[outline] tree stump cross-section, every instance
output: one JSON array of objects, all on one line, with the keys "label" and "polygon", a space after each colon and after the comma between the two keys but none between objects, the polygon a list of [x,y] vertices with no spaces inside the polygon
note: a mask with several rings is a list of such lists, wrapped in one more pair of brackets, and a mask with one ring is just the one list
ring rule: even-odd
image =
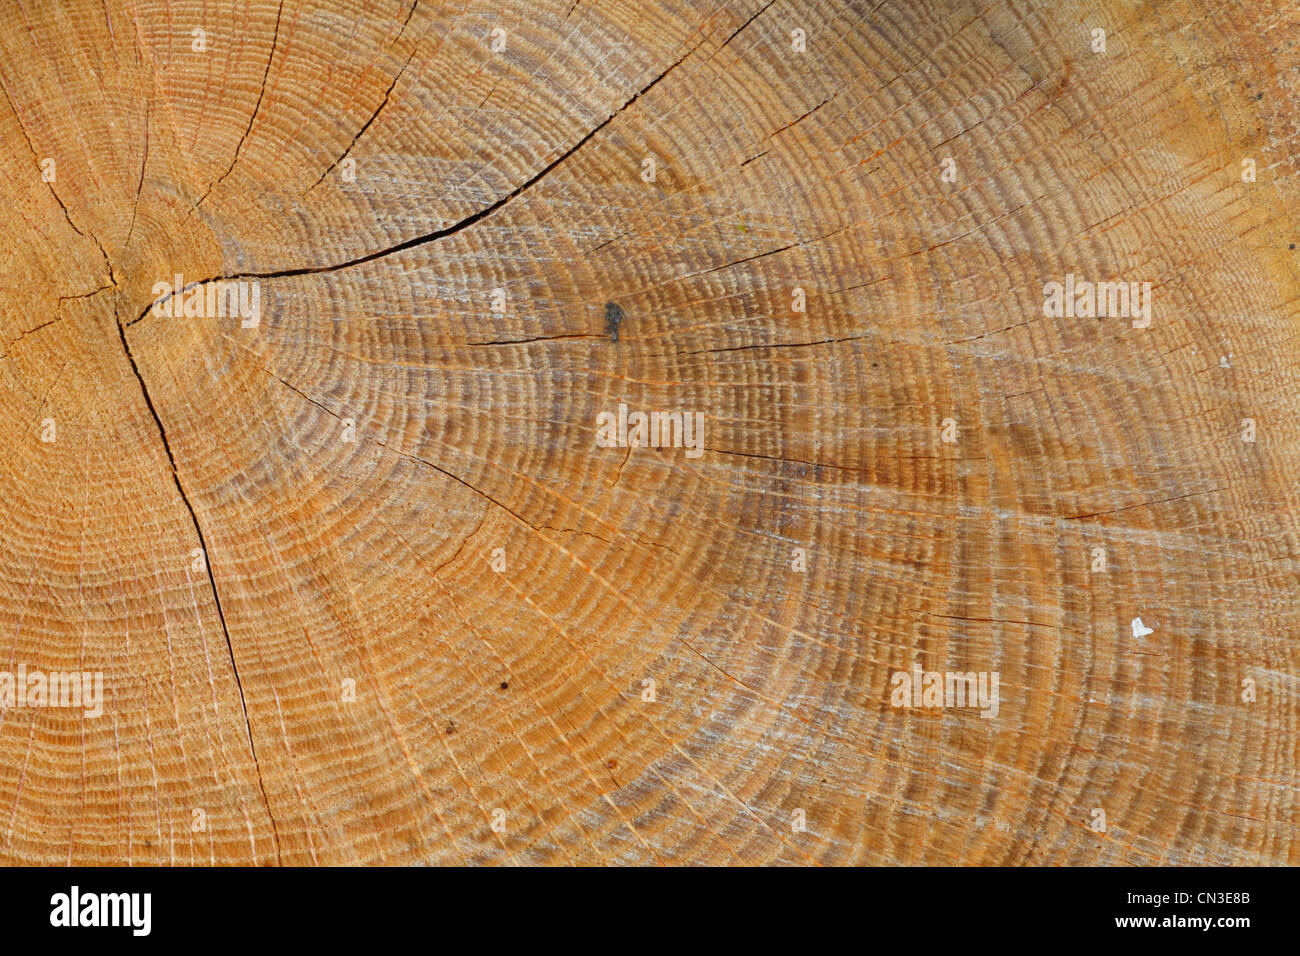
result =
[{"label": "tree stump cross-section", "polygon": [[1297,8],[1283,3],[859,0],[448,0],[5,3],[0,36],[0,409],[0,860],[10,864],[1296,864],[1297,851],[1297,321]]}]

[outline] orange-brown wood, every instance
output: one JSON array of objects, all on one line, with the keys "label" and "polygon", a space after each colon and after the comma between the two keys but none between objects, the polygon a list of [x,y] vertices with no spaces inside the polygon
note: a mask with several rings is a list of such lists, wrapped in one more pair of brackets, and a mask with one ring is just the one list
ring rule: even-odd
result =
[{"label": "orange-brown wood", "polygon": [[[17,694],[0,712],[0,861],[26,864],[683,863],[887,864],[1297,863],[1297,300],[1297,7],[1280,2],[1122,2],[449,0],[4,3],[0,26],[0,501],[0,672],[102,674],[102,714]],[[1050,283],[1149,283],[1145,314],[1052,314]],[[914,671],[997,675],[995,707],[896,696]],[[702,422],[697,447],[628,447],[619,408]],[[245,313],[206,315],[220,281]]]}]

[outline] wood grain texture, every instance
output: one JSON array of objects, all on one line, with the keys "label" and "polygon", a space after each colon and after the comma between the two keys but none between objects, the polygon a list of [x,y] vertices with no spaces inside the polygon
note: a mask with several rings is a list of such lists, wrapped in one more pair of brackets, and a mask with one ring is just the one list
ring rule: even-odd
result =
[{"label": "wood grain texture", "polygon": [[[378,0],[3,2],[0,26],[0,410],[0,669],[103,672],[104,713],[17,706],[0,711],[0,861],[27,864],[684,863],[740,864],[1297,864],[1298,667],[1297,143],[1300,7],[1292,1],[744,0]],[[1152,283],[1151,320],[1044,316],[1044,284],[1066,278]],[[891,675],[913,668],[999,673],[999,710],[892,706]],[[599,447],[596,417],[619,408],[703,414],[703,449]],[[157,315],[157,282],[255,283],[261,320]]]}]

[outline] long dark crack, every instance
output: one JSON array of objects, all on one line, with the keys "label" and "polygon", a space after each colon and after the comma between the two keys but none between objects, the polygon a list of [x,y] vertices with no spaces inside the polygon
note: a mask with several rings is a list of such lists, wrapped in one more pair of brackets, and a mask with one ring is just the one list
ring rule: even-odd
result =
[{"label": "long dark crack", "polygon": [[467,342],[466,346],[506,346],[574,339],[592,339],[602,337],[588,333],[570,333],[548,336],[537,336],[521,339],[486,341]]},{"label": "long dark crack", "polygon": [[[413,58],[417,47],[413,47],[404,64],[394,76],[383,96],[382,100],[359,130],[343,153],[323,172],[318,180],[306,191],[308,192],[320,185],[324,180],[348,155],[388,103],[391,94]],[[394,43],[399,42],[420,0],[414,0],[399,31]]]},{"label": "long dark crack", "polygon": [[[281,278],[334,272],[371,262],[451,236],[485,219],[531,188],[590,141],[695,52],[704,41],[703,38],[551,162],[523,183],[485,207],[451,225],[336,264],[216,276],[186,284],[181,292],[210,282]],[[117,320],[122,347],[156,426],[169,462],[175,487],[188,512],[204,553],[207,575],[230,658],[260,789],[272,827],[277,863],[280,859],[278,830],[265,787],[248,712],[246,700],[205,537],[196,513],[183,486],[165,429],[127,340],[126,328],[144,319],[152,308],[167,301],[178,293],[172,291],[147,305],[135,319],[125,324]],[[389,451],[438,471],[508,513],[527,526],[539,530],[515,511],[452,472],[423,458],[398,451],[376,441]],[[331,415],[336,414],[280,378],[286,386]],[[246,129],[231,165],[232,170],[248,133]],[[204,195],[195,208],[228,173],[229,169]],[[276,49],[274,40],[267,66],[267,74]],[[261,101],[261,94],[249,123],[249,131]],[[277,12],[276,37],[278,41],[279,16]]]},{"label": "long dark crack", "polygon": [[[115,306],[115,319],[124,353],[139,384],[147,407],[154,420],[171,468],[173,480],[181,499],[189,513],[203,552],[205,568],[226,643],[239,696],[251,753],[254,761],[259,787],[271,826],[277,863],[281,862],[278,829],[265,787],[255,745],[244,692],[220,598],[211,567],[211,557],[206,540],[196,514],[181,483],[173,454],[164,428],[128,343],[123,324],[117,320]],[[101,254],[109,275],[109,284],[82,295],[60,297],[59,306],[65,301],[90,297],[119,285],[112,263],[99,239],[91,232],[83,232],[73,220],[66,206],[51,183],[47,183],[53,197],[60,207],[70,227],[78,234],[93,241]],[[0,85],[33,156],[40,160],[5,84]],[[9,345],[60,320],[56,318],[23,333],[15,340],[6,345],[4,356],[8,354]],[[141,184],[144,172],[142,165]]]},{"label": "long dark crack", "polygon": [[133,233],[137,218],[140,199],[142,193],[149,153],[149,141],[150,129],[149,114],[146,109],[143,155],[139,179],[132,212],[132,217],[126,238],[123,243],[123,250],[128,249]]},{"label": "long dark crack", "polygon": [[[288,269],[263,272],[247,272],[209,277],[185,285],[181,292],[212,282],[283,278],[336,272],[374,261],[452,236],[485,219],[534,186],[553,170],[577,152],[604,129],[617,117],[633,105],[690,56],[705,41],[701,40],[631,97],[621,106],[545,167],[510,192],[472,214],[447,227],[405,240],[394,245],[335,264],[316,266],[305,266]],[[144,319],[153,307],[164,303],[177,294],[172,290],[145,307],[136,318],[127,324],[132,325]]]},{"label": "long dark crack", "polygon": [[[67,207],[55,189],[53,183],[45,181],[52,196],[61,209],[69,226],[79,235],[94,242],[103,259],[111,281],[115,282],[116,278],[113,272],[112,265],[102,244],[94,234],[85,232],[74,222]],[[6,83],[0,78],[0,88],[4,93],[7,102],[17,121],[26,143],[38,167],[41,165],[41,158],[33,143]]]},{"label": "long dark crack", "polygon": [[[582,148],[686,60],[705,42],[703,38],[536,174],[490,204],[451,225],[339,263],[262,272],[252,272],[215,276],[185,285],[183,291],[214,281],[284,278],[334,272],[382,259],[456,234],[489,217],[535,185]],[[175,488],[190,517],[204,556],[205,569],[230,659],[260,790],[271,825],[277,862],[281,862],[278,830],[263,778],[241,678],[212,565],[211,554],[200,521],[179,476],[179,472],[165,428],[129,344],[125,329],[143,319],[155,305],[161,304],[177,294],[174,289],[145,307],[135,319],[125,324],[115,317],[123,352],[136,379],[167,456]],[[258,115],[276,50],[284,0],[277,9],[275,29],[259,95],[228,169],[210,185],[191,210],[196,209],[233,170]],[[399,451],[375,440],[389,451],[442,473],[535,530],[541,530],[512,509],[459,476],[426,459]],[[73,231],[92,240],[100,251],[113,286],[118,284],[111,261],[98,238],[81,230],[72,219],[67,208],[51,185],[50,190]],[[39,158],[6,87],[0,84],[33,156]],[[332,416],[332,411],[281,379],[282,383]],[[359,137],[379,113],[378,109],[357,136]],[[764,7],[742,26],[741,30],[768,7]],[[391,84],[384,98],[385,104],[392,89]],[[142,164],[140,188],[145,171]],[[413,2],[407,21],[416,6]]]},{"label": "long dark crack", "polygon": [[191,208],[191,213],[207,199],[215,187],[225,180],[233,171],[243,147],[250,133],[264,97],[269,72],[278,44],[278,37],[284,0],[280,0],[275,23],[272,46],[268,58],[258,97],[248,122],[247,126],[238,143],[229,168],[217,179],[213,181],[200,199]]},{"label": "long dark crack", "polygon": [[136,378],[148,409],[153,419],[169,462],[173,480],[180,498],[189,514],[203,552],[204,564],[227,648],[241,704],[250,749],[254,762],[260,789],[272,828],[277,863],[281,862],[278,830],[265,787],[239,671],[220,596],[212,569],[212,556],[199,520],[180,479],[175,459],[164,427],[129,345],[124,326],[116,322],[124,353]]},{"label": "long dark crack", "polygon": [[708,58],[710,60],[720,52],[747,27],[773,4],[776,0],[768,0],[768,2],[753,14],[732,33],[728,37]]},{"label": "long dark crack", "polygon": [[404,64],[393,78],[380,103],[361,127],[344,151],[334,160],[313,185],[309,187],[308,192],[317,187],[326,179],[349,154],[376,119],[387,104],[393,90],[413,58],[415,52],[414,48]]}]

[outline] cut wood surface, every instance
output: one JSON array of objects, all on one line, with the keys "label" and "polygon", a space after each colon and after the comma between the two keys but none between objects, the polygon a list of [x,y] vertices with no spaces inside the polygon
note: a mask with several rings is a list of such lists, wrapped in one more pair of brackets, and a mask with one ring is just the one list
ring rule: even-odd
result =
[{"label": "cut wood surface", "polygon": [[[1300,303],[1297,163],[1300,9],[1294,2],[1165,2],[437,0],[3,3],[0,21],[0,501],[0,861],[13,864],[1296,864],[1297,844]],[[57,674],[100,675],[101,706],[63,684]],[[638,441],[640,413],[665,426],[658,442]]]}]

